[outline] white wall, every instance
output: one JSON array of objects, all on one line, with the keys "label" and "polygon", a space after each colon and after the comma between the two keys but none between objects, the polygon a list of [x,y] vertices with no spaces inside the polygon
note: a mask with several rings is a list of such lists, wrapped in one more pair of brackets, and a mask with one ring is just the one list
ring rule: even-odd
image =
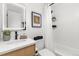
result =
[{"label": "white wall", "polygon": [[[43,27],[44,22],[43,24],[44,21],[43,16],[43,12],[44,4],[40,3],[36,4],[38,3],[27,3],[25,4],[21,4],[24,5],[26,8],[26,31],[25,31],[28,37],[33,38],[34,36],[43,35],[44,35],[44,31],[43,33],[44,29],[44,25]],[[42,15],[42,27],[40,28],[32,28],[31,23],[32,25],[31,18],[31,12],[33,11],[39,13]]]},{"label": "white wall", "polygon": [[53,31],[52,26],[51,13],[51,7],[47,5],[49,5],[50,4],[46,5],[45,6],[44,12],[45,16],[44,14],[45,18],[45,22],[44,26],[45,30],[44,28],[45,32],[44,30],[45,34],[45,47],[52,51],[54,50],[53,45],[54,45],[53,42]]},{"label": "white wall", "polygon": [[2,3],[0,3],[0,41],[2,41],[2,14],[3,16],[2,11]]},{"label": "white wall", "polygon": [[1,19],[2,11],[2,4],[0,4],[0,12],[1,10],[0,15],[0,42],[1,40],[1,29],[2,31],[1,26],[1,21],[2,17]]},{"label": "white wall", "polygon": [[[18,34],[23,34],[24,33],[28,36],[26,37],[32,38],[36,37],[34,36],[43,35],[44,37],[44,27],[43,23],[44,25],[43,12],[44,4],[42,3],[23,3],[25,4],[20,4],[26,7],[26,30],[24,31],[18,31]],[[40,28],[32,28],[31,23],[32,25],[31,18],[31,12],[33,11],[39,13],[42,15],[42,27]],[[12,32],[11,36],[12,34],[12,39],[14,39],[14,34],[16,33]]]},{"label": "white wall", "polygon": [[54,15],[55,15],[57,19],[56,24],[57,24],[57,28],[58,29],[54,30],[54,42],[56,42],[56,44],[61,44],[61,45],[69,47],[75,49],[79,49],[79,4],[77,3],[73,3],[75,4],[71,3],[70,4],[66,3],[62,4],[63,3],[60,4],[59,2],[58,4],[54,4],[52,7],[52,8],[54,11]]}]

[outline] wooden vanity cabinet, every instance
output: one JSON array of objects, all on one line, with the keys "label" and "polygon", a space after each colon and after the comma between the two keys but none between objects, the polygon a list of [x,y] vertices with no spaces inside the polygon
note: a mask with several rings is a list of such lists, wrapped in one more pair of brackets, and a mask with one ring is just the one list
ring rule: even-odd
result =
[{"label": "wooden vanity cabinet", "polygon": [[34,56],[35,54],[35,44],[27,47],[23,47],[25,48],[20,49],[10,52],[7,53],[2,56]]}]

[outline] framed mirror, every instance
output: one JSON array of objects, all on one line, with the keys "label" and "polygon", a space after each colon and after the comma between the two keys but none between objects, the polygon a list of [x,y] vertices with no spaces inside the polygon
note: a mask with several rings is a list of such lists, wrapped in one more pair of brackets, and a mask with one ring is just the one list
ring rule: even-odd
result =
[{"label": "framed mirror", "polygon": [[7,3],[3,4],[3,10],[4,8],[3,15],[3,30],[20,30],[25,29],[25,22],[26,24],[25,17],[25,7],[19,4],[16,4]]}]

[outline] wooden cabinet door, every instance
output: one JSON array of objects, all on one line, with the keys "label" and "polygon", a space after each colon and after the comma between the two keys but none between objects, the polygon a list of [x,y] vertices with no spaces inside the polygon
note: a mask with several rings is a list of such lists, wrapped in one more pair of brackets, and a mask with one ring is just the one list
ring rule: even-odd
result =
[{"label": "wooden cabinet door", "polygon": [[31,45],[31,46],[26,47],[18,50],[7,53],[2,56],[31,56],[35,55],[35,45]]}]

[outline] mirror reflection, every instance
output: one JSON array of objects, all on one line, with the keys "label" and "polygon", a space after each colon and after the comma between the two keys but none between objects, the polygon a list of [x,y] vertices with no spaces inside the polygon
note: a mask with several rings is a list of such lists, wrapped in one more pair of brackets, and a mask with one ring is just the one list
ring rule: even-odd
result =
[{"label": "mirror reflection", "polygon": [[13,29],[11,28],[20,29],[24,29],[25,23],[25,10],[22,6],[15,4],[6,4],[6,19],[4,21],[6,28],[8,28]]}]

